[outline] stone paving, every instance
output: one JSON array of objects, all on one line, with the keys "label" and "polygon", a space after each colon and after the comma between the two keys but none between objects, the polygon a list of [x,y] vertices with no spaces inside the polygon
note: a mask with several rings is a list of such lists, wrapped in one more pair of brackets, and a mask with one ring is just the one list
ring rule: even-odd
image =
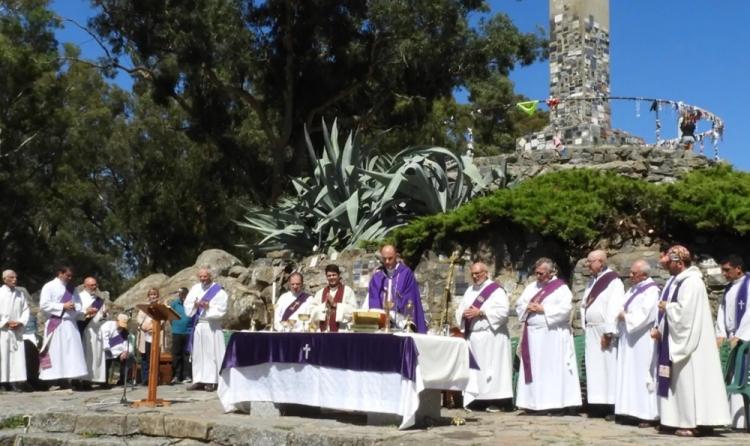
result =
[{"label": "stone paving", "polygon": [[[67,390],[27,393],[0,392],[0,445],[157,445],[168,444],[191,445],[205,444],[226,445],[407,445],[415,444],[446,445],[482,445],[555,444],[562,445],[595,444],[619,445],[634,444],[683,444],[685,439],[657,432],[654,428],[643,429],[583,416],[563,416],[525,415],[520,412],[491,413],[443,409],[441,419],[434,422],[432,426],[401,431],[394,426],[367,426],[364,414],[329,412],[306,417],[288,416],[270,418],[223,412],[215,393],[186,391],[184,386],[161,386],[157,397],[173,401],[171,407],[135,409],[120,404],[122,389],[75,392]],[[710,436],[687,440],[693,445],[725,445],[750,444],[750,435],[741,432],[721,430]],[[146,388],[139,387],[127,394],[130,401],[145,398]],[[465,417],[466,425],[456,426],[450,424],[453,416]]]}]

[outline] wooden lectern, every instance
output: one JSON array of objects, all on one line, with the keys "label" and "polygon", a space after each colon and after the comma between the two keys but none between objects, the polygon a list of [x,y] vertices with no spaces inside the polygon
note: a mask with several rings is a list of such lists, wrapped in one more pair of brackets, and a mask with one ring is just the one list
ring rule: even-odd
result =
[{"label": "wooden lectern", "polygon": [[170,321],[180,319],[180,315],[167,305],[159,303],[153,304],[140,304],[135,307],[145,313],[155,322],[153,325],[152,338],[149,362],[148,391],[147,398],[133,402],[132,407],[146,407],[167,406],[172,402],[156,398],[157,392],[160,359],[161,325],[162,321]]}]

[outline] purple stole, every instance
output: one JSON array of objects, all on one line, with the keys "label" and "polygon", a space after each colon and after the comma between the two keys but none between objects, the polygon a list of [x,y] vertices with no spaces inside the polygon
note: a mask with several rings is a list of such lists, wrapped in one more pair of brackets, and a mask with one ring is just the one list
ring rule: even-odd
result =
[{"label": "purple stole", "polygon": [[285,310],[282,316],[281,321],[287,321],[291,316],[310,296],[302,291],[297,297]]},{"label": "purple stole", "polygon": [[[521,343],[521,358],[523,363],[525,384],[532,383],[532,374],[530,360],[530,349],[528,337],[528,325],[527,320],[529,316],[527,313],[527,317],[524,322]],[[540,303],[559,288],[565,284],[560,278],[551,281],[535,294],[529,302],[529,303]]]},{"label": "purple stole", "polygon": [[[487,299],[499,288],[502,287],[493,281],[486,285],[480,292],[472,304],[472,305],[478,309],[480,309]],[[469,340],[472,330],[473,324],[476,320],[470,320],[464,317],[463,316],[464,328],[464,338]]]},{"label": "purple stole", "polygon": [[648,289],[652,287],[656,287],[658,285],[653,281],[645,285],[641,285],[637,286],[636,290],[628,299],[624,305],[624,311],[627,312],[628,308],[631,303],[635,298],[636,297],[644,292]]},{"label": "purple stole", "polygon": [[108,343],[110,348],[125,342],[126,339],[122,337],[122,336],[118,329],[118,333],[114,336],[109,339]]},{"label": "purple stole", "polygon": [[[188,353],[192,352],[193,339],[195,330],[200,317],[203,313],[203,309],[199,308],[191,318],[192,328],[188,341],[186,349]],[[200,302],[210,302],[215,296],[222,288],[218,283],[214,283],[204,294],[200,300],[196,302],[196,306]]]},{"label": "purple stole", "polygon": [[603,275],[596,281],[587,297],[585,305],[586,309],[590,307],[594,302],[599,295],[607,288],[612,281],[619,277],[617,273],[611,270]]},{"label": "purple stole", "polygon": [[[667,398],[671,377],[672,362],[670,358],[668,338],[669,334],[668,318],[665,318],[666,310],[658,316],[660,322],[663,318],[664,327],[658,349],[657,380],[657,394],[661,397]],[[671,297],[670,301],[674,303],[677,299],[680,287],[684,279],[677,283]],[[669,284],[666,285],[661,297],[660,301],[666,301],[668,297]]]},{"label": "purple stole", "polygon": [[[51,315],[48,320],[46,328],[46,336],[48,337],[52,335],[62,322],[62,316]],[[51,359],[49,355],[49,346],[46,346],[44,350],[39,355],[39,364],[42,369],[48,369],[52,367]],[[66,290],[60,302],[64,304],[73,300],[74,288],[70,285],[66,286]],[[64,313],[67,310],[63,310]]]},{"label": "purple stole", "polygon": [[[58,327],[62,321],[62,316],[51,315],[48,323],[46,329],[46,335],[48,336],[52,334]],[[74,288],[71,286],[67,286],[66,291],[63,296],[60,302],[64,304],[71,301],[73,298],[73,294]]]},{"label": "purple stole", "polygon": [[[104,303],[104,300],[98,296],[94,296],[94,299],[90,307],[94,307],[97,311],[98,312],[102,307]],[[84,322],[84,326],[86,326],[93,320],[94,316],[87,318]]]},{"label": "purple stole", "polygon": [[[326,314],[326,320],[320,322],[320,328],[322,331],[338,332],[338,325],[336,322],[336,314],[332,305],[327,305],[329,310]],[[337,289],[337,291],[333,298],[333,302],[337,304],[342,302],[345,285],[340,283]],[[330,296],[330,287],[326,286],[324,289],[322,295],[322,303],[328,303]]]},{"label": "purple stole", "polygon": [[[733,328],[732,333],[736,332],[744,315],[747,306],[748,288],[748,284],[750,284],[750,274],[746,273],[744,276],[739,288],[736,298],[735,307],[735,325]],[[725,288],[723,295],[725,306],[726,304],[726,295],[733,285],[730,283]],[[726,323],[726,312],[725,314],[725,326],[728,332],[730,329]]]}]

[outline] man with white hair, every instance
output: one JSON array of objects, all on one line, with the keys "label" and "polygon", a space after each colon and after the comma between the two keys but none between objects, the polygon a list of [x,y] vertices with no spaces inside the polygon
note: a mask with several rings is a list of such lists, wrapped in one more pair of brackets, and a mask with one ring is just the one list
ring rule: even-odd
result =
[{"label": "man with white hair", "polygon": [[[88,371],[87,381],[94,382],[106,387],[106,364],[105,347],[101,331],[101,326],[106,321],[107,308],[102,297],[98,296],[98,285],[95,277],[86,277],[83,284],[84,289],[79,293],[83,310],[78,323],[83,329],[83,344],[86,363]],[[87,388],[91,384],[86,383]]]},{"label": "man with white hair", "polygon": [[541,258],[535,262],[534,273],[537,279],[526,287],[516,303],[516,312],[524,326],[517,350],[521,360],[517,389],[516,405],[520,408],[535,411],[558,409],[581,406],[581,398],[579,377],[573,338],[570,328],[570,315],[572,308],[572,293],[566,284],[556,276],[556,266],[550,258]]},{"label": "man with white hair", "polygon": [[192,336],[188,342],[188,347],[192,353],[192,369],[193,383],[187,390],[197,390],[216,391],[220,369],[225,351],[225,343],[221,323],[227,309],[228,296],[221,286],[213,280],[213,273],[209,266],[201,266],[198,271],[199,283],[193,286],[189,292],[184,305],[186,314],[193,318],[193,327]]},{"label": "man with white hair", "polygon": [[640,259],[632,263],[630,270],[631,287],[625,295],[625,301],[618,315],[619,342],[618,349],[615,400],[615,415],[635,418],[639,423],[639,427],[652,426],[659,416],[658,411],[653,363],[655,344],[650,335],[650,330],[656,319],[656,307],[659,297],[659,288],[650,276],[650,266],[647,261]]},{"label": "man with white hair", "polygon": [[24,295],[17,287],[17,274],[11,270],[4,270],[2,274],[3,285],[0,289],[0,383],[23,383],[27,380],[24,342],[23,338],[24,328],[29,318],[29,307]]},{"label": "man with white hair", "polygon": [[698,426],[708,427],[729,425],[731,421],[728,402],[714,330],[710,306],[701,271],[693,265],[690,253],[684,246],[676,245],[667,250],[667,267],[674,278],[665,289],[658,304],[658,330],[655,336],[659,342],[657,372],[657,391],[661,425],[676,428],[675,434],[679,436],[692,437],[698,434]]},{"label": "man with white hair", "polygon": [[83,311],[79,295],[71,282],[73,274],[72,268],[68,266],[62,266],[57,269],[57,277],[43,286],[40,295],[40,310],[48,319],[45,326],[44,340],[40,352],[40,380],[60,380],[60,388],[67,388],[71,386],[69,380],[83,377],[87,375],[87,369],[80,334],[76,324],[79,314]]},{"label": "man with white hair", "polygon": [[601,250],[595,250],[588,255],[586,262],[592,276],[584,292],[580,308],[581,322],[585,329],[585,360],[587,392],[587,402],[589,406],[589,414],[595,413],[605,416],[609,419],[614,417],[615,388],[617,365],[617,316],[624,301],[624,286],[617,273],[608,267],[606,253]]},{"label": "man with white hair", "polygon": [[455,312],[457,324],[461,327],[479,366],[478,370],[471,369],[467,389],[464,393],[464,406],[468,407],[474,400],[481,400],[487,412],[498,412],[502,403],[498,400],[512,399],[512,362],[511,345],[507,327],[509,304],[505,290],[489,278],[487,265],[482,262],[475,262],[470,269],[474,285],[467,289]]}]

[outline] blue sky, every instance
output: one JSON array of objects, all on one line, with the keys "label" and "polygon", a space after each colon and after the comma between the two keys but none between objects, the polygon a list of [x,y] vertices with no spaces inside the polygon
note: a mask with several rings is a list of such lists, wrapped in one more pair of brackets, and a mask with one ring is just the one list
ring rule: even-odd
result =
[{"label": "blue sky", "polygon": [[[741,170],[750,171],[750,145],[741,127],[750,127],[747,109],[750,105],[750,89],[747,84],[750,74],[750,61],[747,46],[750,42],[750,0],[611,0],[610,7],[611,95],[616,96],[652,97],[682,101],[710,111],[722,118],[725,124],[724,138],[720,145],[720,156]],[[540,26],[548,32],[548,0],[493,0],[488,2],[494,12],[505,12],[522,31],[533,32]],[[640,104],[640,118],[634,102],[624,101],[612,103],[613,126],[643,137],[649,142],[654,142],[654,117],[645,102]],[[547,61],[516,69],[511,76],[518,92],[534,99],[542,99],[548,96],[548,66]],[[84,23],[92,13],[87,0],[53,0],[52,7],[60,15]],[[58,33],[59,40],[73,42],[82,48],[84,56],[95,57],[102,52],[91,38],[70,25]],[[666,109],[662,117],[662,137],[676,137],[677,115]],[[126,89],[132,84],[124,75],[116,81]],[[711,145],[706,143],[706,152],[711,153]]]}]

